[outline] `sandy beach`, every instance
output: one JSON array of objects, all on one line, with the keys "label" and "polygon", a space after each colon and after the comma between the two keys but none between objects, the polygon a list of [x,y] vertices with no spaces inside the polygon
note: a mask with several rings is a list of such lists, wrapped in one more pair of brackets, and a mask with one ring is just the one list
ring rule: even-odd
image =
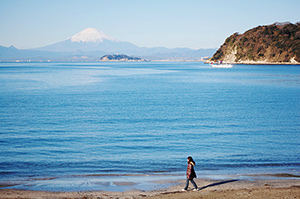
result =
[{"label": "sandy beach", "polygon": [[[166,189],[150,191],[134,190],[123,192],[92,191],[72,192],[58,192],[34,191],[11,189],[4,189],[0,190],[0,199],[7,199],[17,198],[26,199],[46,199],[50,198],[55,199],[61,199],[65,198],[74,199],[104,199],[108,198],[121,199],[147,198],[152,199],[158,199],[173,198],[177,199],[182,198],[196,199],[201,198],[231,198],[235,199],[242,198],[274,198],[295,199],[300,198],[300,179],[295,178],[287,179],[242,180],[234,179],[220,180],[196,179],[196,182],[201,189],[198,192],[191,189],[187,191],[181,191],[184,184],[184,180],[178,181],[178,185],[170,187]],[[124,186],[124,184],[118,184],[118,186]],[[155,182],[159,184],[164,182]]]}]

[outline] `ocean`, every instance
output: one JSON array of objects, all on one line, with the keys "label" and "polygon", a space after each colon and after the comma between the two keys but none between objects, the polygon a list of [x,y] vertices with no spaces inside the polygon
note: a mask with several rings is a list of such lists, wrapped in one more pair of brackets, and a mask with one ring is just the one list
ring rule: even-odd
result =
[{"label": "ocean", "polygon": [[197,177],[218,175],[276,173],[300,174],[300,66],[290,65],[236,65],[232,68],[226,69],[213,68],[209,65],[199,62],[101,62],[97,63],[0,63],[0,182],[14,182],[23,180],[64,177],[69,176],[109,176],[162,174],[167,175],[185,175],[187,157],[192,156],[196,162]]}]

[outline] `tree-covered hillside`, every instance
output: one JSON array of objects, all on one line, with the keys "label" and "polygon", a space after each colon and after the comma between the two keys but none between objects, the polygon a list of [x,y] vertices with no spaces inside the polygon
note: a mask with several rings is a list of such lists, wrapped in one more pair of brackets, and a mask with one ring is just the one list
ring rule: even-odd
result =
[{"label": "tree-covered hillside", "polygon": [[259,26],[255,28],[249,30],[242,34],[235,33],[226,39],[224,43],[217,51],[213,56],[211,60],[222,60],[226,62],[232,62],[239,63],[250,62],[283,63],[289,63],[300,64],[300,23],[293,24],[291,23],[276,23],[266,26]]}]

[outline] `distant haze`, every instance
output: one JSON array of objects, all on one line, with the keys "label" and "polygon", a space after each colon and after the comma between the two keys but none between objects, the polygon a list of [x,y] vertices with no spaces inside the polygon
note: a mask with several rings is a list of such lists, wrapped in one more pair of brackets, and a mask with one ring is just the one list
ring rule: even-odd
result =
[{"label": "distant haze", "polygon": [[282,22],[289,21],[296,24],[300,19],[300,0],[266,0],[262,1],[258,0],[247,1],[233,0],[221,1],[223,0],[212,0],[208,1],[198,0],[189,0],[185,1],[179,0],[153,0],[149,1],[133,0],[128,1],[120,0],[47,0],[0,0],[0,45],[7,47],[12,45],[21,49],[37,48],[65,40],[71,36],[86,28],[91,27],[102,30],[113,37],[121,41],[126,41],[140,47],[163,47],[172,48],[185,47],[193,49],[198,49],[219,48],[228,36],[236,32],[242,33],[247,30],[260,25],[267,25],[276,22]]}]

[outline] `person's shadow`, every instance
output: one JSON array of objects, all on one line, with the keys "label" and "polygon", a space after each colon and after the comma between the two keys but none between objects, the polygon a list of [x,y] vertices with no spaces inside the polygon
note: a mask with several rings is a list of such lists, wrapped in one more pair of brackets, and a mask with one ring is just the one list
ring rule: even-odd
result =
[{"label": "person's shadow", "polygon": [[239,179],[234,179],[232,180],[228,180],[214,183],[204,186],[198,189],[201,190],[206,189],[206,188],[220,185],[233,182],[239,181]]}]

